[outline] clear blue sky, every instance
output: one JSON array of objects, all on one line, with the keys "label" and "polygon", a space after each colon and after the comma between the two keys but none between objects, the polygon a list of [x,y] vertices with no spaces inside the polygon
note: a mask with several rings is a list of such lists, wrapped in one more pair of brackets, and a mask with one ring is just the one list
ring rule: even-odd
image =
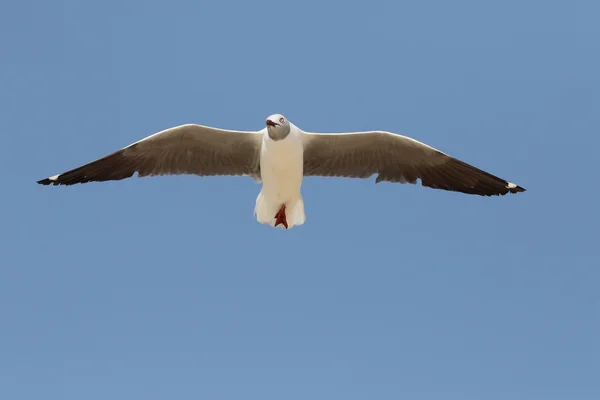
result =
[{"label": "clear blue sky", "polygon": [[[598,237],[600,82],[600,4],[593,1],[373,1],[364,2],[188,1],[23,1],[3,2],[0,8],[0,157],[2,183],[0,233],[0,393],[1,399],[278,399],[487,399],[600,399],[600,321]],[[381,129],[406,134],[529,189],[525,194],[487,199],[414,186],[345,179],[308,178],[303,187],[308,223],[287,232],[258,224],[251,214],[259,187],[249,178],[160,177],[66,187],[42,187],[34,181],[86,163],[162,129],[188,122],[235,129],[260,129],[270,113],[282,113],[306,131],[338,131]]]}]

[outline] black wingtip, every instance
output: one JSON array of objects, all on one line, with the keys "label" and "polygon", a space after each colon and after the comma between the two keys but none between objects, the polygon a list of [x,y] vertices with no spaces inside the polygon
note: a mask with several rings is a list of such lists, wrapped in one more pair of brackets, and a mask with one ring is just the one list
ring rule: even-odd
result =
[{"label": "black wingtip", "polygon": [[57,185],[58,183],[57,178],[59,177],[57,176],[53,177],[52,177],[44,179],[37,181],[38,184],[45,185],[50,185],[52,184]]},{"label": "black wingtip", "polygon": [[509,182],[507,182],[508,184],[507,186],[508,192],[514,194],[524,192],[526,191],[526,189],[513,183]]}]

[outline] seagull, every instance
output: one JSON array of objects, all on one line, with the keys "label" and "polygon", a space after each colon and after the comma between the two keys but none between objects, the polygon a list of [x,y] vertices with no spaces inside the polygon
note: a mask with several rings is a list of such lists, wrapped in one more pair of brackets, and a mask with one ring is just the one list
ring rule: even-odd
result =
[{"label": "seagull", "polygon": [[306,218],[301,190],[304,176],[367,178],[377,174],[376,183],[384,181],[415,184],[419,178],[422,186],[474,195],[491,196],[525,192],[524,188],[479,169],[425,144],[409,137],[385,131],[371,131],[340,133],[314,133],[302,131],[281,114],[273,114],[266,119],[266,126],[258,131],[237,131],[193,124],[180,125],[158,132],[106,156],[79,167],[36,182],[43,185],[71,185],[81,183],[123,180],[137,173],[139,177],[188,174],[203,176],[248,176],[263,185],[256,199],[254,213],[259,223],[287,229],[304,224]]}]

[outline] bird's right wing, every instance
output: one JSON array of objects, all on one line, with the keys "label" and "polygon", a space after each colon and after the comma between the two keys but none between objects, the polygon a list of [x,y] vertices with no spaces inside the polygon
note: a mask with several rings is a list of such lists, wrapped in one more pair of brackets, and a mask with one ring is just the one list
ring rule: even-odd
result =
[{"label": "bird's right wing", "polygon": [[137,172],[139,177],[161,175],[193,174],[202,176],[221,175],[246,175],[260,180],[260,148],[262,141],[262,132],[249,132],[225,130],[193,124],[188,124],[167,129],[145,138],[111,154],[77,168],[37,182],[41,184],[68,185],[97,181],[121,180],[130,177]]}]

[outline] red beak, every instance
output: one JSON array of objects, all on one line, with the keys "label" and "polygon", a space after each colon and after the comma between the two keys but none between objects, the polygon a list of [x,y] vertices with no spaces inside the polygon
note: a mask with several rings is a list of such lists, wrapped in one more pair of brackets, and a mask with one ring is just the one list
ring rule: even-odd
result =
[{"label": "red beak", "polygon": [[269,119],[266,120],[266,125],[269,126],[277,126],[279,125]]}]

